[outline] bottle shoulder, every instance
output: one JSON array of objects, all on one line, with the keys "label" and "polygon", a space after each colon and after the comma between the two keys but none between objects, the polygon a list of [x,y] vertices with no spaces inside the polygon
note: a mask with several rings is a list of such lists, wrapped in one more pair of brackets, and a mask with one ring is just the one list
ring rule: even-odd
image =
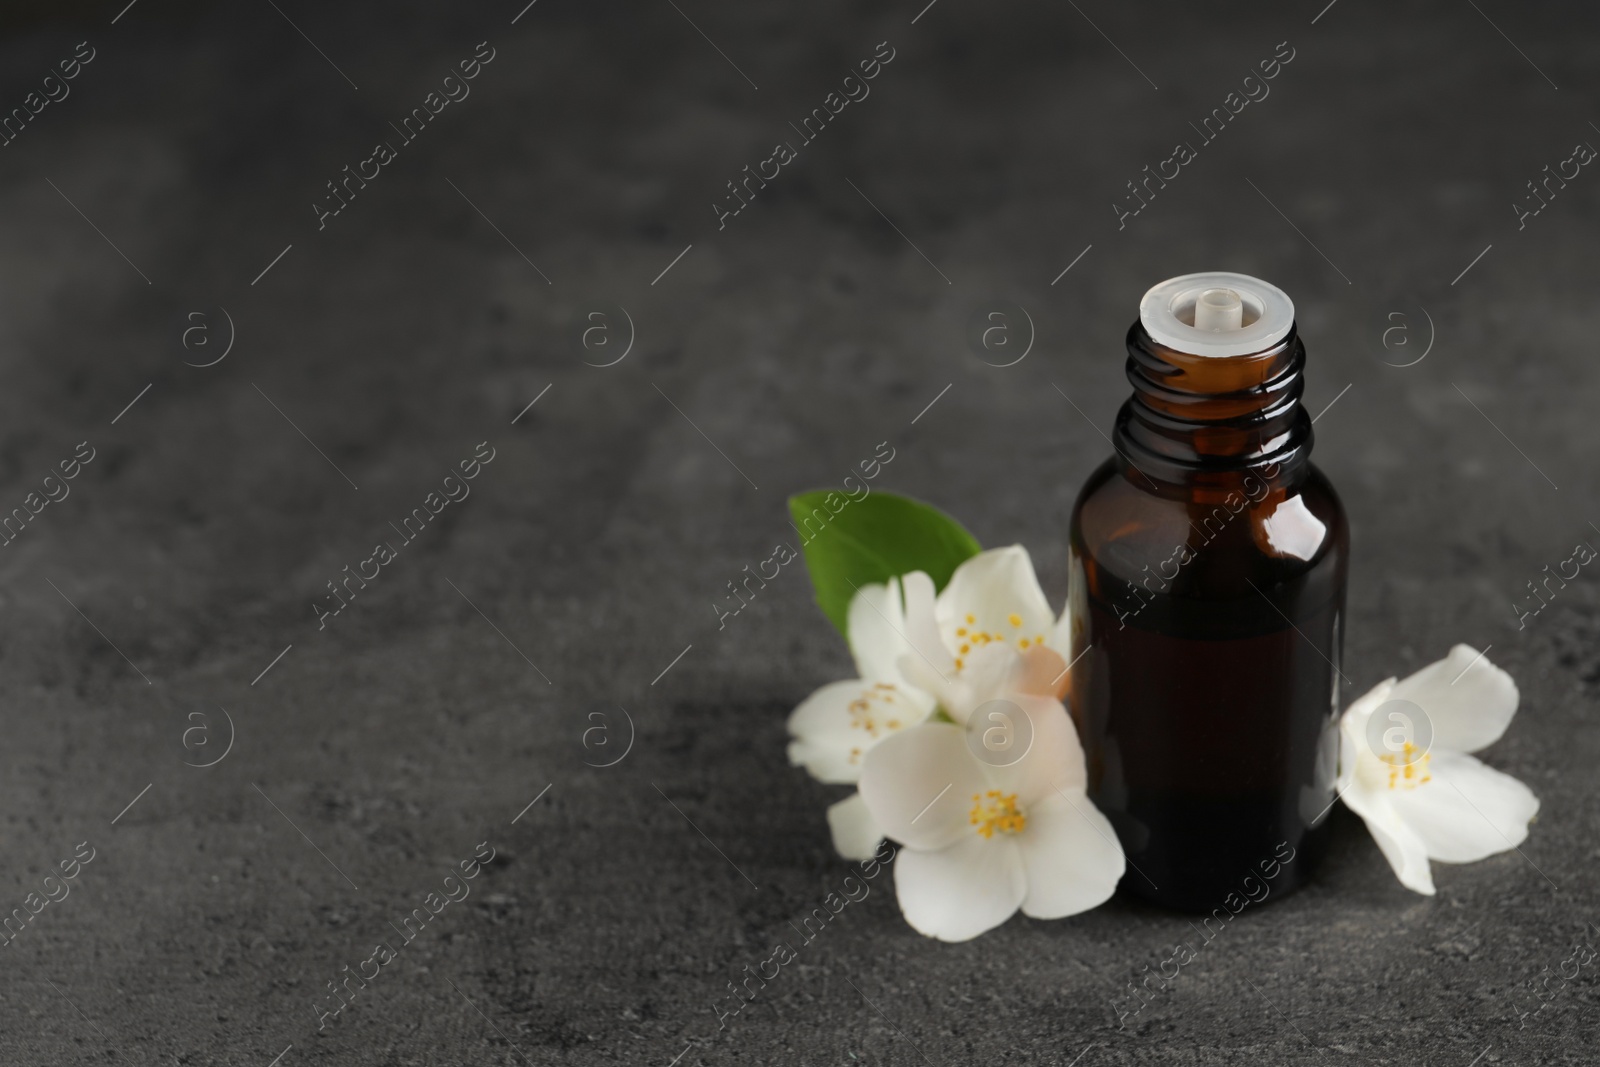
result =
[{"label": "bottle shoulder", "polygon": [[1081,489],[1072,514],[1071,534],[1074,553],[1103,569],[1127,579],[1150,569],[1183,570],[1190,582],[1244,584],[1244,580],[1278,582],[1329,562],[1342,573],[1348,551],[1348,524],[1341,500],[1325,473],[1309,463],[1292,484],[1275,483],[1272,479],[1244,471],[1234,481],[1186,486],[1152,482],[1115,456],[1091,474]]}]

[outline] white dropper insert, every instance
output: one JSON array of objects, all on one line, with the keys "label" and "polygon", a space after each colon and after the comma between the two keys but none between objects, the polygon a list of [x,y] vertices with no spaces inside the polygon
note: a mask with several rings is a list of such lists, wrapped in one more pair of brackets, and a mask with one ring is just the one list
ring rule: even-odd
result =
[{"label": "white dropper insert", "polygon": [[1242,327],[1243,303],[1237,292],[1225,288],[1214,288],[1200,292],[1194,307],[1194,324],[1195,329],[1217,332],[1238,330]]},{"label": "white dropper insert", "polygon": [[1160,344],[1187,354],[1211,357],[1246,355],[1270,348],[1288,334],[1294,323],[1294,303],[1281,289],[1257,278],[1232,272],[1205,272],[1174,277],[1150,289],[1140,302],[1140,320],[1147,333]]}]

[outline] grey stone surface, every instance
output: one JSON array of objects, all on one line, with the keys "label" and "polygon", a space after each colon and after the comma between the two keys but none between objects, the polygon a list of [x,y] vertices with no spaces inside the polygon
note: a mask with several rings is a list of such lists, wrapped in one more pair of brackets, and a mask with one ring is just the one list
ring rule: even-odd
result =
[{"label": "grey stone surface", "polygon": [[[1595,529],[1595,240],[1600,181],[1587,167],[1520,229],[1512,203],[1594,129],[1595,19],[1578,5],[1256,4],[1191,9],[1064,5],[581,3],[434,5],[186,4],[115,0],[86,13],[12,19],[0,45],[0,106],[13,108],[86,38],[96,57],[0,154],[0,505],[15,507],[83,440],[96,459],[0,553],[1,905],[14,908],[85,840],[96,857],[0,956],[0,1063],[17,1064],[684,1064],[1429,1064],[1593,1062],[1596,988],[1592,963],[1520,1026],[1543,968],[1558,969],[1594,915],[1600,602],[1587,572],[1520,631],[1510,604]],[[1346,666],[1358,692],[1471,641],[1517,678],[1523,710],[1487,761],[1532,784],[1545,805],[1525,847],[1465,868],[1436,867],[1436,898],[1403,891],[1356,819],[1338,811],[1332,851],[1313,889],[1245,913],[1124,1029],[1114,1005],[1192,929],[1184,918],[1121,901],[1064,922],[1017,919],[975,942],[942,946],[907,928],[883,876],[722,1030],[712,1006],[850,871],[830,853],[822,808],[839,794],[785,764],[783,718],[849,663],[794,566],[719,632],[713,602],[787,533],[784,496],[837,481],[884,439],[897,450],[882,484],[945,506],[989,544],[1026,543],[1053,601],[1063,597],[1065,517],[1125,393],[1120,340],[1150,283],[1196,269],[1244,269],[1291,292],[1309,348],[1318,460],[1342,492],[1355,531]],[[864,100],[851,105],[723,230],[710,206],[883,40],[897,51]],[[498,858],[324,1030],[311,1005],[484,840]],[[495,460],[322,631],[310,605],[484,440]],[[311,204],[486,39],[495,60],[323,230]],[[1123,229],[1110,205],[1286,39],[1293,61]],[[1038,343],[1016,367],[987,367],[963,343],[967,318],[996,299],[1029,308]],[[637,337],[615,366],[579,345],[586,311],[626,307]]]}]

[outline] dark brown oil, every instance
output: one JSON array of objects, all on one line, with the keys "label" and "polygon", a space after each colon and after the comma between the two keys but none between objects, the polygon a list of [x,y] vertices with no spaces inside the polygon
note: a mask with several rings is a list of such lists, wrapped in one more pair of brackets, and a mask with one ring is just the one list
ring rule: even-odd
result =
[{"label": "dark brown oil", "polygon": [[1073,631],[1071,701],[1088,756],[1091,797],[1116,828],[1129,861],[1123,890],[1180,910],[1208,911],[1259,893],[1268,869],[1268,900],[1304,884],[1321,853],[1320,831],[1333,798],[1347,537],[1342,507],[1327,480],[1309,464],[1310,422],[1298,402],[1305,351],[1293,331],[1269,352],[1243,357],[1191,357],[1160,347],[1137,324],[1129,334],[1129,375],[1136,392],[1118,418],[1115,455],[1084,486],[1073,518],[1070,605]]}]

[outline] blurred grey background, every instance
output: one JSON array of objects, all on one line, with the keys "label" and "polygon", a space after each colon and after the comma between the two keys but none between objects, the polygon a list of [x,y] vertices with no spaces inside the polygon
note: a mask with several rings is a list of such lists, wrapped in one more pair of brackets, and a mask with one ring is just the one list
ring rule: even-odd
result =
[{"label": "blurred grey background", "polygon": [[[17,909],[82,841],[96,856],[0,955],[0,1061],[10,1064],[865,1064],[1584,1063],[1595,1031],[1595,967],[1554,980],[1595,919],[1598,579],[1586,572],[1520,630],[1513,604],[1595,530],[1597,177],[1585,166],[1534,213],[1529,186],[1599,139],[1592,8],[1495,2],[1176,5],[907,3],[481,2],[460,5],[114,2],[10,5],[0,17],[0,114],[24,108],[0,154],[0,509],[19,507],[84,442],[95,458],[0,551],[0,910]],[[1192,929],[1185,918],[1122,901],[1062,922],[1023,919],[959,947],[924,940],[903,923],[887,877],[721,1028],[730,988],[850,872],[830,851],[823,806],[841,795],[786,765],[783,718],[814,687],[849,675],[849,657],[792,566],[719,631],[725,586],[787,538],[786,495],[835,483],[885,440],[896,450],[878,485],[945,507],[989,545],[1027,544],[1053,603],[1064,598],[1066,516],[1125,395],[1122,338],[1150,284],[1207,268],[1257,273],[1296,299],[1321,465],[1341,491],[1353,528],[1345,697],[1474,643],[1523,687],[1520,716],[1485,759],[1531,784],[1544,805],[1524,848],[1466,868],[1437,867],[1434,899],[1401,889],[1358,820],[1337,811],[1332,852],[1312,889],[1249,911],[1122,1029],[1116,1006]],[[497,857],[347,1008],[319,1031],[317,1003],[484,841]],[[496,458],[322,629],[314,605],[483,441]],[[315,205],[483,42],[495,58],[322,229]],[[1027,309],[1035,344],[1014,366],[967,344],[971,317],[1004,304]],[[884,41],[895,57],[810,145],[792,129]],[[1283,46],[1294,56],[1210,144],[1192,129]],[[713,206],[782,140],[800,152],[724,229]],[[1119,202],[1183,140],[1199,155],[1119,228]],[[94,58],[60,81],[83,41]]]}]

